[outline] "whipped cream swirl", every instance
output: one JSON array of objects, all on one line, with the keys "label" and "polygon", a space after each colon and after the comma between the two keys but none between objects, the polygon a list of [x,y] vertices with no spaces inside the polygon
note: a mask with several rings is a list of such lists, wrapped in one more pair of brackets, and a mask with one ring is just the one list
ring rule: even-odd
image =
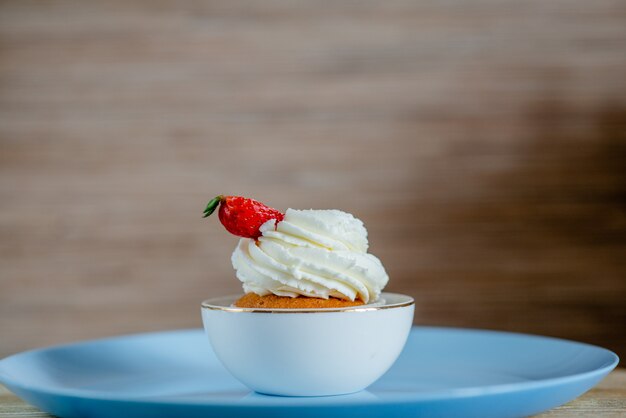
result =
[{"label": "whipped cream swirl", "polygon": [[271,294],[282,296],[295,297],[299,295],[323,298],[333,297],[350,300],[360,299],[365,303],[375,302],[388,281],[388,276],[379,259],[368,252],[367,231],[361,221],[348,213],[337,210],[301,210],[287,209],[284,220],[278,223],[274,220],[267,221],[260,228],[262,235],[257,241],[242,237],[233,253],[231,260],[239,280],[243,282],[243,288],[246,293],[253,292],[261,296]]}]

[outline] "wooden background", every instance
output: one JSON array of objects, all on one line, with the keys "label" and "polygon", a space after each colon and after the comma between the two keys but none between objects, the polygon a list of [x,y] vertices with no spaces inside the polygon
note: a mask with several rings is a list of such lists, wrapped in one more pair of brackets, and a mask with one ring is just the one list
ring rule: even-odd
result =
[{"label": "wooden background", "polygon": [[37,346],[132,332],[200,326],[199,302],[206,297],[241,291],[228,259],[236,241],[213,219],[200,219],[206,201],[218,193],[249,195],[278,208],[340,208],[361,218],[369,229],[372,252],[381,258],[392,278],[387,290],[412,294],[417,300],[416,324],[493,328],[558,336],[605,345],[626,357],[626,9],[625,1],[516,1],[512,0],[390,1],[23,1],[0,2],[0,356]]}]

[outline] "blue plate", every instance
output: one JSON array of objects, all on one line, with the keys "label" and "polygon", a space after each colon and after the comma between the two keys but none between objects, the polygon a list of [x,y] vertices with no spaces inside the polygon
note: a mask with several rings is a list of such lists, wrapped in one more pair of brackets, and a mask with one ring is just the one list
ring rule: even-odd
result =
[{"label": "blue plate", "polygon": [[528,335],[488,331],[422,327],[412,328],[405,350],[391,370],[367,390],[355,394],[330,397],[292,398],[260,395],[249,391],[223,368],[212,351],[202,330],[189,330],[133,335],[36,350],[15,355],[0,361],[0,380],[21,398],[43,410],[62,417],[306,417],[345,418],[350,416],[369,417],[519,417],[538,413],[570,401],[594,386],[618,364],[618,357],[606,349],[576,342]]}]

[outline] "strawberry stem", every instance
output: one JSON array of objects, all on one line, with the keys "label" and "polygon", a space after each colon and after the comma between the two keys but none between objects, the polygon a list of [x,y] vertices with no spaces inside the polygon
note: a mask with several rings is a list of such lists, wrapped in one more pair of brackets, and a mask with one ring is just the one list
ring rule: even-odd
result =
[{"label": "strawberry stem", "polygon": [[224,199],[224,195],[219,195],[209,201],[204,211],[204,215],[203,218],[205,218],[211,215],[219,205],[222,200]]}]

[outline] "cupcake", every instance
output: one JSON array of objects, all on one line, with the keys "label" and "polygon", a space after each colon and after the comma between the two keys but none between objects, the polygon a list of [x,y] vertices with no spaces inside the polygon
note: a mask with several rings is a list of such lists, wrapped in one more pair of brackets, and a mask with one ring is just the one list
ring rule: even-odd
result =
[{"label": "cupcake", "polygon": [[232,234],[241,237],[231,257],[237,278],[242,282],[244,295],[234,302],[234,306],[242,308],[293,309],[338,308],[359,306],[378,302],[382,290],[388,281],[388,276],[380,260],[368,252],[367,231],[362,222],[351,214],[338,210],[304,210],[288,209],[283,213],[252,199],[236,196],[217,196],[208,203],[203,217],[211,215],[219,206],[218,215],[223,226]]},{"label": "cupcake", "polygon": [[408,338],[414,312],[414,300],[409,296],[381,291],[388,281],[388,276],[379,259],[368,253],[367,231],[361,221],[350,214],[339,210],[305,210],[287,209],[284,213],[251,199],[233,196],[219,196],[209,202],[205,210],[205,218],[219,208],[218,215],[223,226],[234,235],[241,237],[231,257],[237,278],[242,282],[244,295],[218,296],[203,301],[201,311],[204,328],[215,354],[231,374],[252,390],[264,394],[287,396],[322,396],[352,393],[366,388],[386,372],[398,357]]}]

